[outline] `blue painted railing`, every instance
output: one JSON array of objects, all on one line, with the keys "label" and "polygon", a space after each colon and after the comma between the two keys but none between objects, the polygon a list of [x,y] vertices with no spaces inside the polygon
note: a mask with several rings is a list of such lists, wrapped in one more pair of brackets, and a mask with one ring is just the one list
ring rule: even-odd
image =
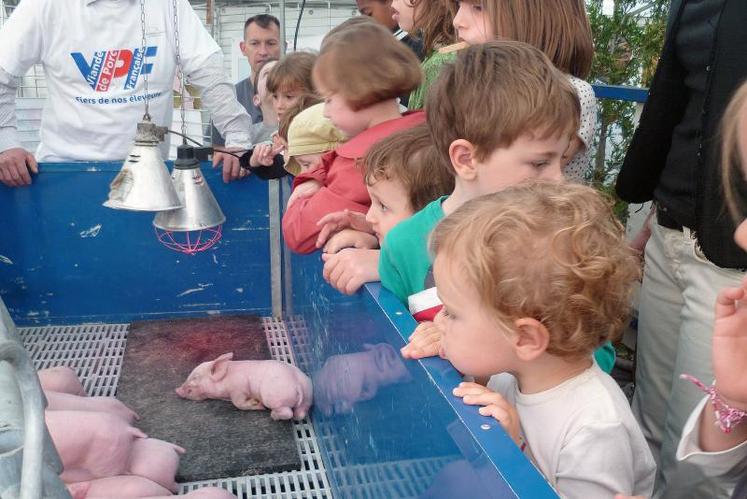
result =
[{"label": "blue painted railing", "polygon": [[644,103],[647,101],[648,93],[648,89],[639,87],[621,86],[598,84],[593,84],[592,86],[598,99],[611,100],[617,100]]}]

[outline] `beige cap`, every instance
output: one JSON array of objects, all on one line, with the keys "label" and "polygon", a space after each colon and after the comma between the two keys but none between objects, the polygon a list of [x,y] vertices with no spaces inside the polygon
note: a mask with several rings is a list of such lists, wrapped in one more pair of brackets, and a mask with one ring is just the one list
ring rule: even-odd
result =
[{"label": "beige cap", "polygon": [[323,153],[334,149],[345,141],[345,137],[323,114],[323,103],[319,103],[304,110],[294,117],[288,128],[288,143],[285,169],[293,175],[297,175],[302,171],[294,156]]}]

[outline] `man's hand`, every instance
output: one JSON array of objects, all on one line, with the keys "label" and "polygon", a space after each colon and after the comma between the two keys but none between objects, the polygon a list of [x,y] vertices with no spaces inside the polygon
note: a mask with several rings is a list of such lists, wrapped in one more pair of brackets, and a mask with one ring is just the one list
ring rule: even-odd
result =
[{"label": "man's hand", "polygon": [[403,347],[400,351],[404,358],[413,359],[418,359],[440,355],[441,345],[442,330],[435,322],[425,321],[419,324],[409,339],[409,343]]},{"label": "man's hand", "polygon": [[372,234],[351,229],[346,228],[333,235],[327,242],[323,249],[324,253],[337,253],[343,249],[347,248],[368,249],[379,249],[378,239]]},{"label": "man's hand", "polygon": [[370,224],[366,221],[365,214],[345,209],[347,210],[327,214],[317,222],[317,226],[322,227],[316,243],[317,248],[323,247],[332,235],[344,229],[349,228],[358,231],[373,234],[373,230]]},{"label": "man's hand", "polygon": [[491,416],[498,421],[518,446],[521,446],[520,429],[520,422],[517,410],[499,394],[480,384],[469,382],[461,382],[453,391],[454,396],[462,398],[463,402],[468,405],[481,405],[479,411],[482,416]]},{"label": "man's hand", "polygon": [[290,197],[289,197],[286,209],[288,209],[298,200],[302,198],[310,197],[317,193],[321,189],[322,185],[319,181],[315,180],[309,180],[297,186],[293,191]]},{"label": "man's hand", "polygon": [[38,173],[38,166],[34,156],[23,148],[12,148],[0,153],[0,181],[10,187],[18,187],[32,184],[30,172]]},{"label": "man's hand", "polygon": [[[241,168],[238,157],[221,151],[215,151],[213,154],[213,167],[216,168],[222,163],[223,171],[223,181],[227,183],[247,176],[251,173],[249,171]],[[243,151],[241,148],[231,147],[224,150],[235,153]]]},{"label": "man's hand", "polygon": [[379,280],[378,265],[380,250],[347,248],[335,254],[321,254],[324,262],[323,277],[332,287],[345,294],[352,295],[366,282],[374,282]]}]

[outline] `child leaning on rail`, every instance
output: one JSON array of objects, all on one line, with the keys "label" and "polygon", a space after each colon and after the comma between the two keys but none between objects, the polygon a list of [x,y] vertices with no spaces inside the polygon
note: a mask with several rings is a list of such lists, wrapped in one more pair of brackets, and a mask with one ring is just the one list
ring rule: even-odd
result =
[{"label": "child leaning on rail", "polygon": [[372,145],[395,132],[416,126],[424,121],[423,113],[400,114],[397,96],[417,86],[422,77],[417,58],[411,50],[395,39],[387,29],[368,18],[354,18],[331,31],[323,41],[321,50],[313,71],[314,82],[318,91],[325,98],[324,113],[349,140],[323,157],[320,167],[298,174],[293,184],[293,191],[282,221],[284,239],[291,250],[301,253],[314,252],[320,228],[316,223],[326,214],[347,209],[362,213],[368,210],[370,202],[359,163]]},{"label": "child leaning on rail", "polygon": [[583,182],[590,168],[597,115],[597,107],[593,88],[585,81],[591,69],[594,50],[591,28],[583,0],[466,0],[458,3],[458,9],[454,18],[454,25],[461,40],[471,45],[481,44],[498,38],[525,42],[536,47],[545,53],[555,66],[565,74],[577,92],[581,106],[579,127],[567,155],[568,163],[564,170],[565,179],[576,182]]},{"label": "child leaning on rail", "polygon": [[371,200],[371,205],[366,215],[349,211],[338,212],[325,216],[319,223],[321,230],[316,246],[323,249],[324,277],[335,289],[351,295],[365,283],[379,280],[378,267],[380,245],[389,230],[401,221],[411,216],[432,201],[451,192],[454,187],[454,178],[433,145],[428,127],[424,124],[411,129],[395,133],[372,146],[364,160],[364,178]]},{"label": "child leaning on rail", "polygon": [[563,498],[612,498],[619,490],[629,494],[651,494],[656,464],[626,398],[616,382],[594,362],[592,352],[602,344],[619,336],[627,323],[633,287],[639,273],[637,259],[624,240],[624,228],[616,221],[609,202],[593,189],[582,185],[529,181],[465,203],[437,226],[431,238],[436,286],[444,307],[435,320],[443,332],[442,353],[462,373],[476,377],[493,376],[487,387],[474,383],[460,383],[452,392],[469,405],[479,405],[481,415],[494,417]]},{"label": "child leaning on rail", "polygon": [[[578,126],[579,104],[575,91],[566,78],[539,50],[527,44],[513,41],[495,41],[462,50],[454,63],[446,66],[429,94],[426,107],[428,124],[436,148],[455,179],[455,188],[449,196],[436,200],[389,232],[383,243],[379,263],[379,274],[383,286],[389,289],[403,302],[412,302],[411,312],[418,313],[421,307],[416,303],[420,298],[433,299],[435,295],[430,271],[431,263],[427,248],[427,238],[435,225],[465,202],[481,195],[496,192],[529,178],[562,180],[563,157]],[[405,357],[420,357],[438,354],[438,330],[425,321],[412,336],[412,342],[402,350]],[[611,370],[615,355],[604,349],[597,358],[604,370]],[[435,308],[429,304],[425,310]]]}]

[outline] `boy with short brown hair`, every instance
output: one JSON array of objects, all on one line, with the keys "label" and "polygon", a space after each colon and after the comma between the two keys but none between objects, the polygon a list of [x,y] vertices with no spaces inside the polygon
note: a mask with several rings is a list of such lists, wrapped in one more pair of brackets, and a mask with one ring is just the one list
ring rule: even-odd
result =
[{"label": "boy with short brown hair", "polygon": [[[431,261],[427,249],[427,239],[436,224],[466,202],[482,195],[497,192],[531,178],[561,181],[566,152],[578,128],[580,107],[576,92],[568,80],[539,49],[521,42],[503,40],[472,46],[460,51],[454,63],[446,66],[429,92],[426,104],[428,125],[437,150],[455,177],[455,188],[451,195],[435,201],[390,231],[382,246],[379,269],[382,285],[391,291],[416,314],[423,310],[436,310],[437,302],[431,272]],[[428,355],[434,355],[432,336],[438,334],[438,330],[426,332],[429,323],[425,323],[413,337],[416,341],[403,349],[403,356],[424,357],[420,349],[421,334],[427,335]],[[597,359],[608,373],[614,365],[614,349],[609,345],[599,351]]]}]

